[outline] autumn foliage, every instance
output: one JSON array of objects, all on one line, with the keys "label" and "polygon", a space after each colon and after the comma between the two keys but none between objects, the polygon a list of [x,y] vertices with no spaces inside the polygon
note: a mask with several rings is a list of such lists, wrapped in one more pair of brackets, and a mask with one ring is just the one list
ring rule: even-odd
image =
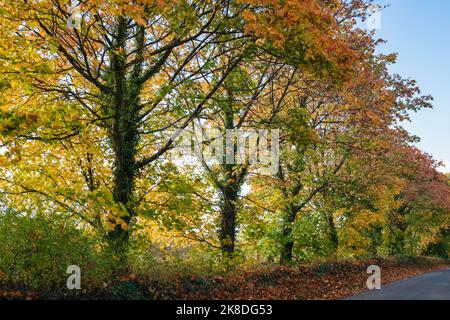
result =
[{"label": "autumn foliage", "polygon": [[[439,172],[440,163],[413,145],[418,140],[401,127],[412,112],[431,107],[432,98],[422,94],[415,81],[388,72],[397,55],[377,54],[378,39],[358,25],[370,14],[371,0],[222,0],[218,1],[174,0],[99,0],[81,1],[73,9],[67,0],[0,0],[0,230],[12,230],[0,233],[0,283],[43,289],[64,295],[59,274],[71,263],[86,268],[91,288],[103,290],[133,290],[136,278],[152,279],[166,273],[180,274],[224,272],[262,263],[289,265],[329,258],[353,258],[396,255],[449,257],[450,189],[448,177]],[[262,174],[257,162],[205,161],[206,150],[214,141],[208,141],[194,157],[182,157],[177,151],[178,133],[195,131],[196,125],[226,136],[229,130],[279,130],[279,163],[272,174]],[[58,261],[58,266],[50,266],[47,260]],[[123,287],[112,288],[113,284],[126,283]]]}]

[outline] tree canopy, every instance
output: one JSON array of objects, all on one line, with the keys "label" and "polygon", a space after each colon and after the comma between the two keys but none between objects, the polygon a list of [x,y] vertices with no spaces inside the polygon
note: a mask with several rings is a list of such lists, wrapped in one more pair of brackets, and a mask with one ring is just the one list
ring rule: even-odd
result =
[{"label": "tree canopy", "polygon": [[[205,0],[137,0],[81,1],[74,6],[61,0],[0,0],[0,208],[47,221],[58,220],[96,239],[112,251],[115,258],[124,260],[136,241],[143,249],[158,245],[169,251],[186,247],[218,254],[227,261],[239,256],[247,260],[278,261],[284,264],[321,257],[348,257],[378,255],[448,253],[450,213],[450,178],[439,172],[440,163],[413,145],[418,139],[401,127],[412,112],[431,107],[431,97],[422,94],[415,81],[389,72],[389,65],[396,63],[396,54],[378,54],[376,48],[382,42],[359,24],[370,16],[372,1],[356,0]],[[238,141],[228,133],[258,131],[257,145],[280,138],[275,171],[264,175],[260,163],[247,155],[240,158],[234,145],[229,156],[228,142]],[[192,158],[178,154],[180,135],[197,132],[209,131]],[[212,145],[228,149],[212,162],[208,155]]]}]

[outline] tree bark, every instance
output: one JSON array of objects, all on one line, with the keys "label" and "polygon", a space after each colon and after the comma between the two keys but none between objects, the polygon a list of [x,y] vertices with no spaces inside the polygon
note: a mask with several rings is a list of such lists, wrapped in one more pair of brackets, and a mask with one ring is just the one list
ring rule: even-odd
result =
[{"label": "tree bark", "polygon": [[282,231],[282,245],[280,257],[280,264],[285,265],[292,263],[294,242],[293,237],[293,225],[296,219],[297,214],[296,209],[290,206],[286,206],[286,216],[283,224]]},{"label": "tree bark", "polygon": [[124,17],[118,18],[115,40],[117,48],[122,49],[113,53],[111,58],[112,64],[112,77],[114,92],[112,98],[112,121],[110,137],[114,154],[113,173],[113,198],[116,203],[121,205],[126,211],[126,215],[115,218],[122,219],[125,223],[125,228],[113,221],[115,224],[114,229],[108,232],[107,237],[113,249],[120,258],[124,256],[129,238],[129,231],[127,227],[130,226],[133,217],[135,213],[133,206],[133,194],[137,167],[136,163],[137,147],[139,139],[138,127],[139,119],[139,102],[140,86],[136,83],[136,79],[139,75],[142,66],[136,66],[133,78],[127,79],[125,68],[126,58],[124,45],[127,35],[126,31],[127,25]]},{"label": "tree bark", "polygon": [[236,232],[236,220],[238,208],[237,209],[238,193],[238,188],[235,186],[227,186],[223,192],[222,206],[221,211],[221,220],[219,237],[221,246],[221,250],[224,256],[228,258],[232,258],[234,254],[235,250]]},{"label": "tree bark", "polygon": [[328,228],[328,238],[332,246],[333,253],[335,254],[337,251],[339,245],[339,241],[335,223],[334,220],[333,214],[327,213],[326,216]]},{"label": "tree bark", "polygon": [[[221,250],[224,257],[229,258],[233,258],[235,252],[236,232],[236,220],[239,208],[240,196],[240,190],[247,173],[247,166],[236,164],[236,157],[237,147],[233,136],[232,141],[225,141],[225,146],[226,154],[232,151],[232,161],[226,156],[223,160],[222,168],[224,175],[223,181],[218,184],[221,190],[222,199],[221,206],[221,217],[219,235]],[[231,91],[227,89],[228,98],[228,107],[224,110],[225,126],[225,135],[228,130],[234,130],[235,126],[234,122],[235,112],[233,105],[233,96]],[[232,150],[227,149],[232,147]],[[226,135],[228,140],[228,135]]]}]

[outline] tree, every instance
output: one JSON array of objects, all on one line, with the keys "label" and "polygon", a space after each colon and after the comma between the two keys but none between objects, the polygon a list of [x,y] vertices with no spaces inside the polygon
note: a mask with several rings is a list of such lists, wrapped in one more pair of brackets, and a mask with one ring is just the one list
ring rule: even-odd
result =
[{"label": "tree", "polygon": [[[391,127],[407,118],[407,112],[430,106],[428,96],[419,96],[420,92],[413,81],[404,80],[397,76],[390,76],[387,71],[387,65],[393,61],[394,56],[376,56],[373,49],[376,43],[365,42],[361,49],[367,56],[359,61],[361,73],[356,77],[337,88],[332,82],[310,81],[307,76],[296,80],[290,93],[293,100],[279,116],[279,121],[287,127],[284,145],[277,185],[284,199],[281,232],[281,263],[291,262],[294,244],[293,237],[293,227],[299,214],[317,214],[320,205],[330,207],[336,199],[332,195],[336,190],[332,187],[341,179],[347,180],[347,186],[352,188],[352,174],[348,171],[342,172],[354,159],[372,154],[380,156],[392,141],[410,138],[400,130],[392,131]],[[339,207],[329,212],[324,212],[325,216],[324,220],[328,223],[329,237],[337,250],[338,240],[333,216]],[[352,189],[343,189],[347,191],[335,193],[346,197],[352,193]],[[361,37],[356,37],[354,41],[361,41]]]},{"label": "tree", "polygon": [[[396,152],[402,152],[404,161],[402,165],[404,169],[397,171],[401,174],[398,176],[404,180],[404,187],[395,195],[395,199],[399,202],[398,209],[390,213],[387,234],[387,246],[390,254],[404,253],[417,255],[423,253],[429,246],[442,240],[449,223],[450,191],[447,184],[445,175],[441,173],[437,170],[441,164],[433,159],[431,156],[413,147],[409,147]],[[399,234],[401,243],[392,243],[392,233]]]},{"label": "tree", "polygon": [[[7,137],[3,144],[13,153],[34,143],[35,148],[48,147],[43,144],[57,145],[58,153],[65,149],[71,154],[62,157],[58,154],[53,155],[63,161],[73,157],[79,175],[86,177],[86,185],[71,189],[76,192],[87,187],[92,194],[99,193],[112,200],[110,213],[96,211],[94,219],[108,230],[108,237],[119,250],[129,237],[129,228],[136,215],[137,200],[142,196],[136,193],[136,179],[145,174],[149,166],[172,147],[175,138],[168,134],[168,129],[182,130],[203,111],[206,105],[253,44],[253,36],[244,34],[240,18],[243,8],[228,1],[215,2],[161,1],[121,1],[117,3],[94,1],[79,4],[82,17],[80,29],[69,27],[68,20],[71,14],[60,1],[20,2],[2,1],[2,19],[12,26],[2,42],[11,51],[13,43],[17,51],[8,53],[12,61],[21,61],[21,65],[8,63],[3,73],[7,82],[10,74],[18,75],[9,82],[3,106]],[[18,179],[10,178],[7,183],[15,188],[14,192],[36,193],[63,207],[79,213],[85,209],[82,204],[70,205],[71,199],[66,193],[50,190],[61,187],[54,181],[36,188],[19,183]],[[226,64],[221,62],[225,54],[233,52],[234,59]],[[46,171],[52,181],[60,173]],[[111,170],[108,174],[103,167],[104,163]],[[95,147],[87,148],[86,144],[94,143]],[[67,180],[79,179],[75,174]],[[17,90],[18,86],[24,86],[24,90]],[[22,157],[24,163],[30,159]],[[59,127],[56,131],[48,129]]]}]

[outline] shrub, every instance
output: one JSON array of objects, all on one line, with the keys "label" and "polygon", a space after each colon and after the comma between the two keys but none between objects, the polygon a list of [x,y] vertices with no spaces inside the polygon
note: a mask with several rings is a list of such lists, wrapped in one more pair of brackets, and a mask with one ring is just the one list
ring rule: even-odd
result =
[{"label": "shrub", "polygon": [[[83,294],[94,287],[99,287],[110,277],[111,264],[107,258],[97,246],[98,242],[84,234],[81,230],[67,223],[38,216],[31,216],[9,212],[0,216],[0,281],[6,286],[18,288],[24,287],[35,291],[47,296],[70,296]],[[70,265],[78,265],[81,270],[82,290],[68,291],[66,283],[69,274],[65,273]]]}]

